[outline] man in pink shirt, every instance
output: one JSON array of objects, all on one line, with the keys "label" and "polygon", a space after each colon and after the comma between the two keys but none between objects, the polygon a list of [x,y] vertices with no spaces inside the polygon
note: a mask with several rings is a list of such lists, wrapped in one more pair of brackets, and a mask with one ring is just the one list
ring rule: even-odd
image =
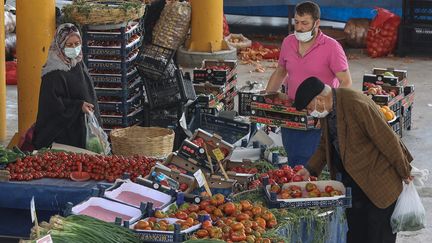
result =
[{"label": "man in pink shirt", "polygon": [[[282,43],[278,66],[271,76],[265,92],[269,93],[278,91],[284,82],[289,99],[294,100],[297,89],[304,80],[312,76],[319,78],[323,82],[334,88],[343,87],[350,87],[352,83],[346,56],[342,47],[336,40],[324,34],[319,30],[320,22],[320,10],[318,4],[308,1],[297,4],[295,12],[295,33],[286,37]],[[292,166],[300,164],[305,165],[316,149],[319,143],[321,131],[317,130],[304,131],[282,128],[282,138],[285,149],[288,155],[289,164]]]}]

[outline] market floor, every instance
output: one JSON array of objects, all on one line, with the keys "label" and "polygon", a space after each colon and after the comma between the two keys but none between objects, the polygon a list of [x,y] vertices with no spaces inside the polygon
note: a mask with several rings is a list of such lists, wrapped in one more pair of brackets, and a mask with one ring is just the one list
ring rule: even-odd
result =
[{"label": "market floor", "polygon": [[[348,52],[350,68],[354,83],[353,84],[354,89],[360,90],[362,81],[363,74],[370,72],[373,67],[393,67],[397,69],[401,69],[408,70],[409,83],[415,85],[415,99],[413,115],[413,126],[411,131],[404,132],[403,139],[415,158],[413,165],[421,169],[425,168],[432,170],[430,159],[432,155],[432,129],[429,127],[432,120],[432,99],[430,95],[432,92],[432,60],[429,58],[412,57],[408,58],[383,58],[373,59],[366,56],[357,51],[349,51]],[[417,232],[403,233],[398,235],[397,243],[424,242],[432,242],[432,181],[430,178],[426,183],[425,187],[420,189],[420,193],[427,212],[427,228]],[[238,72],[238,87],[242,86],[248,81],[256,81],[262,83],[264,88],[274,68],[276,62],[263,62],[259,64],[266,68],[266,72],[263,73],[255,72],[255,65],[239,65]],[[7,86],[7,140],[0,142],[6,145],[17,130],[17,95],[16,86]],[[0,238],[0,243],[6,242]]]}]

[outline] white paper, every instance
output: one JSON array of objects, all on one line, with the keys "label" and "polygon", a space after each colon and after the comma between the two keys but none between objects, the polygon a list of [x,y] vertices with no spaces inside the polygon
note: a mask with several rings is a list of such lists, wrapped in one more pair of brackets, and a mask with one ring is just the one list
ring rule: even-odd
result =
[{"label": "white paper", "polygon": [[38,240],[36,240],[36,243],[53,243],[53,241],[50,234],[47,235],[43,237]]},{"label": "white paper", "polygon": [[35,222],[36,216],[35,206],[34,195],[31,200],[30,205],[31,215],[32,223]]},{"label": "white paper", "polygon": [[252,148],[242,148],[237,147],[233,152],[230,158],[230,161],[237,162],[242,162],[244,158],[245,159],[248,159],[253,161],[258,160],[260,159],[261,149],[259,148],[256,149]]},{"label": "white paper", "polygon": [[252,145],[254,141],[258,141],[263,145],[267,145],[269,148],[274,142],[264,131],[260,130],[258,130],[255,134],[250,140],[248,146]]},{"label": "white paper", "polygon": [[202,171],[201,170],[200,168],[199,170],[194,173],[194,177],[195,177],[198,183],[199,187],[205,186],[204,185],[205,183],[205,179]]}]

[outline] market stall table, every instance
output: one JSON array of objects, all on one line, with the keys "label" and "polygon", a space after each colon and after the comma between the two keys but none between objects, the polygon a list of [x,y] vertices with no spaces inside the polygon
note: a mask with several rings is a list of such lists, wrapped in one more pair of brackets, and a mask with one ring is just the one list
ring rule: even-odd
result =
[{"label": "market stall table", "polygon": [[17,237],[29,237],[31,228],[33,225],[31,221],[30,210],[30,201],[34,195],[38,222],[47,221],[52,215],[59,214],[63,214],[67,201],[76,204],[91,196],[92,190],[98,182],[94,181],[78,182],[62,179],[41,179],[25,182],[0,182],[0,236]]}]

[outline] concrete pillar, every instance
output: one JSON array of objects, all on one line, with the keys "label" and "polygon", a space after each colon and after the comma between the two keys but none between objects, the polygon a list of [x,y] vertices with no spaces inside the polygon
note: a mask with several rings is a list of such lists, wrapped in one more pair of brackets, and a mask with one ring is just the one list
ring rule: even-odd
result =
[{"label": "concrete pillar", "polygon": [[201,52],[216,52],[225,49],[223,38],[223,0],[190,0],[192,9],[191,30],[191,37],[186,46],[188,51]]},{"label": "concrete pillar", "polygon": [[55,0],[40,0],[36,1],[22,0],[16,0],[17,25],[16,29],[17,35],[17,68],[18,90],[18,133],[22,134],[35,122],[37,114],[38,108],[39,91],[41,82],[41,70],[46,61],[50,45],[53,39],[55,31]]}]

